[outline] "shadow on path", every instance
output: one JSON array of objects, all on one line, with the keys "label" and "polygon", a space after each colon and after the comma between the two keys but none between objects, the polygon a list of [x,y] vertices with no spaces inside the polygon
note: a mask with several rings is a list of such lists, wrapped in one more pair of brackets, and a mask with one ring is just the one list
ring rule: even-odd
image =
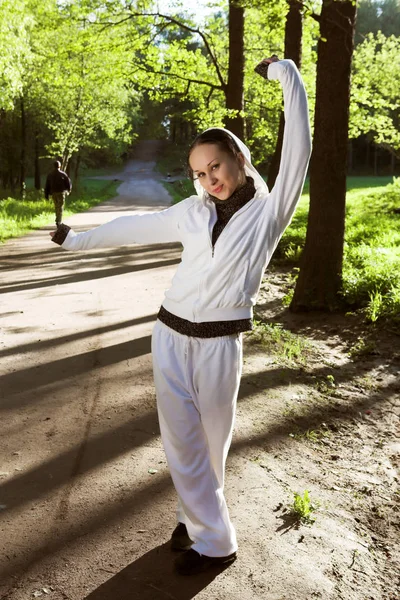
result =
[{"label": "shadow on path", "polygon": [[[4,375],[1,379],[1,386],[6,399],[0,403],[0,409],[14,409],[17,404],[21,405],[22,403],[16,403],[11,399],[12,395],[33,390],[49,384],[87,373],[94,368],[107,366],[150,353],[151,349],[151,335],[103,348],[90,351],[47,363]],[[28,396],[23,403],[29,403]]]},{"label": "shadow on path", "polygon": [[[177,243],[160,244],[142,245],[128,245],[115,248],[94,249],[83,252],[69,252],[53,246],[42,251],[36,252],[21,253],[15,252],[13,254],[9,253],[4,257],[0,252],[0,267],[2,273],[20,271],[29,269],[28,276],[32,273],[32,268],[43,270],[44,267],[64,266],[69,267],[73,264],[80,263],[97,264],[93,261],[99,259],[99,265],[108,263],[119,264],[149,256],[150,260],[159,259],[164,259],[172,253],[181,252],[182,248],[181,244]],[[80,228],[75,228],[76,233],[80,231]]]},{"label": "shadow on path", "polygon": [[169,547],[169,542],[151,550],[129,565],[87,596],[84,600],[190,600],[196,597],[199,592],[207,587],[226,567],[209,570],[196,576],[183,577],[173,572],[173,562],[174,556]]},{"label": "shadow on path", "polygon": [[57,276],[47,279],[31,283],[13,284],[5,285],[0,288],[0,294],[4,293],[35,289],[79,282],[126,274],[139,271],[165,267],[174,265],[179,263],[181,259],[171,259],[168,260],[124,266],[116,268],[87,271],[80,274],[74,274],[63,276]]},{"label": "shadow on path", "polygon": [[[40,341],[26,343],[0,350],[0,357],[11,356],[19,353],[34,352],[41,352],[47,348],[51,348],[93,336],[98,336],[107,333],[135,326],[141,324],[152,322],[156,320],[157,314],[153,314],[113,324],[108,326],[98,327],[94,329],[81,331],[76,333]],[[6,316],[20,313],[14,313],[10,312],[2,316]]]}]

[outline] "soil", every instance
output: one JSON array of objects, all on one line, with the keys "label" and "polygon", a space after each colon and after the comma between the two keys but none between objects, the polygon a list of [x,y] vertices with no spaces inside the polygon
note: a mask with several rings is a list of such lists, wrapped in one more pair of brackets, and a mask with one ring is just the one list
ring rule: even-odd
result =
[{"label": "soil", "polygon": [[[292,314],[281,306],[289,274],[275,261],[266,273],[257,308],[257,319],[268,324],[245,336],[245,357],[235,434],[227,466],[226,496],[239,541],[238,560],[225,570],[211,570],[193,578],[175,575],[168,540],[175,523],[175,497],[159,435],[151,370],[150,337],[157,310],[179,259],[180,245],[134,246],[72,254],[54,246],[47,235],[52,226],[1,245],[1,358],[0,599],[14,600],[47,597],[52,600],[256,600],[392,600],[400,598],[399,372],[400,350],[398,333],[390,328],[366,326],[358,315]],[[126,165],[118,198],[67,220],[78,232],[120,215],[167,206],[170,200],[153,168],[156,143],[142,143],[137,156]],[[302,522],[292,511],[295,492],[304,498],[305,489],[310,494],[313,522]],[[285,344],[270,341],[272,333],[279,338],[279,325],[295,335]]]}]

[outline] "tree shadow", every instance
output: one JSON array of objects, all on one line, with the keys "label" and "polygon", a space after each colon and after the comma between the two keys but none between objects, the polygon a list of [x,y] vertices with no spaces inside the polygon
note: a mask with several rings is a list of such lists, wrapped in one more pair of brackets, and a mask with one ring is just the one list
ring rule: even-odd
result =
[{"label": "tree shadow", "polygon": [[84,600],[190,600],[194,598],[204,589],[220,574],[228,567],[224,566],[211,569],[195,576],[186,577],[176,574],[173,569],[174,554],[170,551],[169,542],[154,548],[136,560],[88,595]]},{"label": "tree shadow", "polygon": [[173,259],[151,262],[147,262],[139,264],[130,264],[126,266],[91,270],[76,274],[71,274],[59,276],[55,276],[50,278],[33,282],[15,284],[13,283],[0,287],[0,294],[19,291],[23,291],[60,285],[98,279],[126,274],[140,271],[166,267],[178,264],[181,258],[173,258]]},{"label": "tree shadow", "polygon": [[[303,312],[292,312],[288,307],[282,307],[282,303],[280,299],[274,298],[258,304],[255,308],[255,314],[256,318],[264,323],[273,324],[279,323],[285,328],[296,334],[312,340],[321,340],[326,341],[332,338],[332,345],[337,345],[337,339],[350,345],[361,336],[374,332],[379,336],[379,331],[372,325],[367,325],[361,315],[345,315],[342,311],[332,312],[321,311]],[[267,313],[272,313],[271,317]]]},{"label": "tree shadow", "polygon": [[[40,251],[24,252],[17,252],[9,253],[3,257],[0,254],[0,263],[4,271],[12,269],[32,268],[32,261],[37,261],[37,266],[42,266],[44,257],[49,260],[49,264],[58,264],[63,262],[67,263],[71,261],[72,254],[61,249],[52,244],[50,247]],[[102,250],[93,250],[83,253],[74,253],[75,257],[79,256],[86,259],[104,259],[108,256],[117,259],[126,257],[131,258],[138,254],[155,254],[160,257],[165,257],[165,252],[171,250],[182,250],[181,244],[175,243],[168,244],[132,245],[116,248],[106,248]],[[79,232],[81,229],[77,227],[74,231]],[[29,259],[29,262],[22,262],[24,259]],[[81,230],[86,231],[86,227]],[[6,267],[7,263],[11,265]]]},{"label": "tree shadow", "polygon": [[[47,348],[52,347],[51,348],[96,335],[97,336],[114,331],[135,326],[141,324],[152,322],[156,320],[157,316],[155,313],[134,319],[113,324],[108,326],[98,327],[91,330],[86,330],[67,335],[40,341],[32,342],[0,350],[0,357],[10,356],[24,352],[40,352]],[[16,332],[16,328],[11,328],[11,332]],[[20,313],[8,313],[9,315],[18,314]]]},{"label": "tree shadow", "polygon": [[[32,391],[37,389],[62,380],[67,380],[76,376],[85,374],[95,368],[107,366],[148,354],[151,350],[151,334],[111,346],[86,352],[24,369],[6,374],[1,378],[2,394],[5,398],[0,403],[0,410],[14,409],[18,406],[31,402]],[[28,394],[24,401],[21,397],[17,403],[11,397],[24,392]]]}]

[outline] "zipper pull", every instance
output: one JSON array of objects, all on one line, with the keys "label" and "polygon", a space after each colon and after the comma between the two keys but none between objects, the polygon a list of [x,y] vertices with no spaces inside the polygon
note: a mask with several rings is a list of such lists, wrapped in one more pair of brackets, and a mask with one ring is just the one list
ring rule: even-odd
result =
[{"label": "zipper pull", "polygon": [[214,245],[212,248],[212,259],[214,256]]}]

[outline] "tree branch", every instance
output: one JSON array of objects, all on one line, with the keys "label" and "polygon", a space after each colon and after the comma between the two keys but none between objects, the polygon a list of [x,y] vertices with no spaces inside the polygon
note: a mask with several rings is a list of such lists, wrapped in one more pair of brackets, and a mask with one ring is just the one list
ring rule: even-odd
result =
[{"label": "tree branch", "polygon": [[131,14],[127,17],[118,22],[112,24],[119,24],[135,17],[157,17],[168,20],[172,24],[174,24],[192,33],[199,35],[202,39],[216,71],[218,79],[220,83],[220,88],[225,89],[227,85],[222,75],[217,59],[213,52],[207,35],[198,29],[189,26],[175,18],[168,15],[165,15],[158,12],[154,13],[147,13],[131,12]]},{"label": "tree branch", "polygon": [[206,100],[206,105],[208,108],[211,100],[211,98],[214,90],[215,89],[211,88]]},{"label": "tree branch", "polygon": [[312,8],[309,7],[306,3],[301,0],[295,0],[295,3],[299,4],[301,6],[305,9],[305,13],[309,13],[309,16],[318,22],[322,21],[321,20],[321,16],[314,12],[313,12]]},{"label": "tree branch", "polygon": [[213,90],[217,89],[219,90],[223,90],[222,85],[216,85],[212,83],[187,77],[171,72],[161,71],[157,71],[150,67],[139,65],[138,64],[136,70],[141,70],[146,72],[164,76],[169,77],[174,77],[180,79],[189,83],[196,83],[202,85],[209,86]]}]

